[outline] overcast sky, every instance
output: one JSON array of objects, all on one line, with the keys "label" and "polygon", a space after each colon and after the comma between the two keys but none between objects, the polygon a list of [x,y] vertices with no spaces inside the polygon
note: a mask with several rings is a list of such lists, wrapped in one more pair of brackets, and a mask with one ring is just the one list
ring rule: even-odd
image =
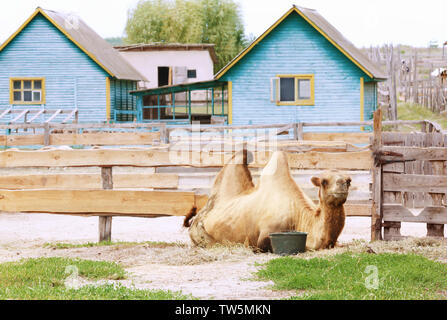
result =
[{"label": "overcast sky", "polygon": [[[294,4],[305,7],[316,9],[343,34],[352,42],[359,47],[389,43],[397,43],[426,47],[430,41],[435,40],[441,45],[447,40],[447,0],[376,0],[370,1],[358,0],[237,0],[240,4],[247,34],[260,35]],[[123,36],[128,10],[137,4],[139,0],[22,0],[6,1],[0,1],[0,42],[5,41],[32,13],[36,7],[77,14],[98,33],[103,37]]]}]

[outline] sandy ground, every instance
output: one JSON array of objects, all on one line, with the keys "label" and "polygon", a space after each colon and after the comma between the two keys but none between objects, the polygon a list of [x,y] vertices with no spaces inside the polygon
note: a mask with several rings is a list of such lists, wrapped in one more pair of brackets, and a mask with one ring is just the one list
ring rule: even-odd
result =
[{"label": "sandy ground", "polygon": [[[260,268],[259,264],[278,256],[270,254],[255,254],[242,247],[227,248],[216,248],[205,250],[191,246],[187,231],[182,228],[182,218],[175,217],[152,219],[127,218],[119,217],[113,218],[112,233],[113,241],[125,241],[138,242],[151,241],[177,243],[172,246],[134,245],[65,249],[55,249],[43,246],[47,243],[81,243],[97,241],[98,231],[98,217],[88,218],[39,214],[0,214],[0,262],[15,261],[23,258],[60,256],[65,257],[77,257],[85,259],[114,261],[120,263],[129,273],[128,279],[119,282],[124,285],[139,288],[179,291],[203,299],[253,299],[257,300],[285,298],[296,294],[292,292],[280,292],[269,289],[272,283],[256,281],[252,273]],[[348,218],[343,232],[339,240],[342,244],[357,239],[369,240],[370,231],[370,218]],[[402,234],[421,237],[427,232],[423,224],[403,224]]]}]

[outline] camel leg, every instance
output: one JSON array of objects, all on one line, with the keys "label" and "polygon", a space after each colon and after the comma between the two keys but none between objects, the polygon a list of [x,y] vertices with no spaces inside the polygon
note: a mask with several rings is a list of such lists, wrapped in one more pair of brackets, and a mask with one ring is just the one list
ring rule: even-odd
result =
[{"label": "camel leg", "polygon": [[261,251],[262,252],[272,252],[273,250],[272,251],[271,241],[269,236],[268,233],[261,233],[258,239],[257,246]]}]

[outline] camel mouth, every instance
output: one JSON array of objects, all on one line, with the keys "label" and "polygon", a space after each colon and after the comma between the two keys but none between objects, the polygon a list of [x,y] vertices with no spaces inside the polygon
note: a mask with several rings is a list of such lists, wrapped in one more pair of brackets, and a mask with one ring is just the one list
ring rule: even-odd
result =
[{"label": "camel mouth", "polygon": [[328,195],[335,197],[336,198],[340,198],[347,197],[348,195],[348,193],[346,192],[342,193],[332,193]]}]

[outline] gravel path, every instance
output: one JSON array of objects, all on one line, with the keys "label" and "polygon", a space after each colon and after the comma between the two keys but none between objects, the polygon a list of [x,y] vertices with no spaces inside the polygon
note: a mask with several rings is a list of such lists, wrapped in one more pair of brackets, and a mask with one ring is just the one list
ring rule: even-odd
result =
[{"label": "gravel path", "polygon": [[[159,289],[178,291],[204,299],[254,299],[258,300],[286,298],[295,294],[294,292],[279,292],[268,289],[273,283],[256,281],[252,273],[261,267],[256,265],[277,257],[271,254],[255,254],[244,248],[220,248],[205,250],[191,246],[187,231],[182,226],[182,218],[176,217],[153,219],[129,218],[118,217],[113,218],[112,237],[114,241],[124,241],[137,242],[152,241],[178,243],[172,246],[154,246],[148,245],[81,248],[55,250],[44,246],[45,243],[65,242],[74,243],[96,242],[98,234],[98,217],[89,218],[40,214],[0,214],[0,262],[15,261],[23,258],[59,256],[98,260],[114,261],[122,264],[129,273],[129,278],[120,282],[125,285],[134,286],[138,288]],[[348,243],[355,239],[369,239],[370,218],[347,218],[346,226],[340,238],[340,243]],[[424,225],[414,224],[404,224],[402,230],[403,235],[424,236],[426,231]]]}]

